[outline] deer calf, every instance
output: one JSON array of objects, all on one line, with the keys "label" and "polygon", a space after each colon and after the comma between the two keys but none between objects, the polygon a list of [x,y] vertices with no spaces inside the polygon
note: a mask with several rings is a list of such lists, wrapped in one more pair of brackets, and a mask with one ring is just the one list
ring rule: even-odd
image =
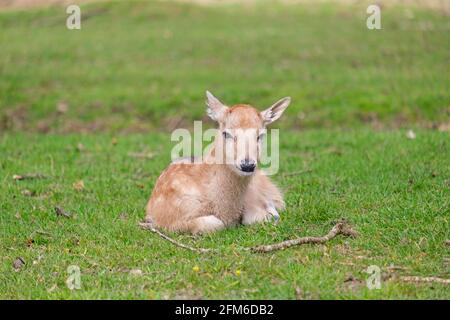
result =
[{"label": "deer calf", "polygon": [[241,223],[247,224],[280,219],[277,210],[283,210],[285,206],[281,192],[257,166],[260,157],[261,141],[266,132],[266,126],[279,118],[290,103],[289,97],[280,100],[266,110],[261,112],[249,105],[240,104],[228,107],[223,104],[209,92],[207,92],[207,113],[211,118],[219,123],[219,130],[215,138],[213,146],[200,163],[185,160],[175,161],[164,170],[158,179],[146,208],[146,221],[152,223],[155,227],[173,231],[196,233],[212,232]]}]

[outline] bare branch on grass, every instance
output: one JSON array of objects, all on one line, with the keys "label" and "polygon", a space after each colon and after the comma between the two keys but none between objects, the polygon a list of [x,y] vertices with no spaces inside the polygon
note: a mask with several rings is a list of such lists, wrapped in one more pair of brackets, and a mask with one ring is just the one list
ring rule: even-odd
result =
[{"label": "bare branch on grass", "polygon": [[46,176],[40,173],[34,173],[30,174],[14,175],[13,174],[13,179],[17,181],[25,180],[42,179],[48,178]]},{"label": "bare branch on grass", "polygon": [[177,241],[173,239],[161,232],[152,225],[154,224],[147,222],[142,222],[138,224],[144,229],[155,233],[164,239],[168,241],[174,245],[191,251],[202,253],[206,253],[210,252],[215,251],[214,249],[200,248],[195,248],[188,245],[186,245]]},{"label": "bare branch on grass", "polygon": [[[329,233],[321,237],[303,237],[268,245],[262,245],[243,248],[245,250],[257,253],[264,253],[278,250],[282,250],[293,246],[305,244],[320,244],[329,241],[339,235],[350,236],[355,236],[358,234],[345,222],[339,222],[331,229]],[[201,248],[197,248],[186,245],[175,240],[166,235],[154,227],[152,223],[146,222],[138,223],[142,228],[153,232],[176,246],[192,251],[202,253],[217,252],[217,249]]]},{"label": "bare branch on grass", "polygon": [[450,284],[450,279],[441,278],[437,277],[430,276],[430,277],[410,276],[403,276],[399,278],[399,279],[404,282],[421,283],[438,283],[448,285]]},{"label": "bare branch on grass", "polygon": [[284,177],[291,176],[292,176],[304,174],[312,172],[312,169],[307,169],[305,170],[296,171],[283,173],[280,175]]},{"label": "bare branch on grass", "polygon": [[284,241],[279,243],[268,245],[262,245],[248,248],[253,252],[265,253],[278,250],[283,250],[290,247],[298,245],[307,244],[321,244],[329,241],[339,235],[350,236],[355,236],[358,234],[345,222],[338,222],[325,236],[317,237],[303,237]]}]

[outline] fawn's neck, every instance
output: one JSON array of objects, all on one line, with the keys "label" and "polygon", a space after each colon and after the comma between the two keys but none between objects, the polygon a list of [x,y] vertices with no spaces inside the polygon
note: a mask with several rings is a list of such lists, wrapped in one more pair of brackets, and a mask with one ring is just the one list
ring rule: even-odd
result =
[{"label": "fawn's neck", "polygon": [[[222,160],[221,164],[217,164],[216,160],[215,155],[216,146],[214,145],[208,154],[205,159],[207,163],[212,163],[214,174],[217,180],[217,189],[223,191],[224,196],[231,194],[235,195],[236,193],[243,194],[248,185],[251,180],[252,176],[242,176],[235,172],[232,167],[233,164],[226,164]],[[239,198],[235,198],[236,200]]]},{"label": "fawn's neck", "polygon": [[205,159],[206,162],[211,164],[203,164],[206,165],[211,177],[210,184],[210,194],[214,200],[215,210],[216,215],[227,225],[235,224],[239,222],[245,209],[244,202],[247,189],[252,178],[251,176],[241,176],[232,169],[233,164],[222,164],[215,162],[215,145]]}]

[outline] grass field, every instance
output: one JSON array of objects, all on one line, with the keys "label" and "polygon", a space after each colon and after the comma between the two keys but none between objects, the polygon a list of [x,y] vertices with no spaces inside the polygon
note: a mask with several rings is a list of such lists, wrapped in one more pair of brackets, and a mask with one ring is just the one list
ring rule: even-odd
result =
[{"label": "grass field", "polygon": [[[421,8],[383,7],[382,30],[368,31],[365,25],[365,7],[330,4],[270,4],[200,6],[192,4],[143,2],[83,4],[81,31],[68,31],[65,27],[66,11],[61,7],[0,12],[0,298],[53,299],[104,298],[188,298],[325,299],[348,298],[450,299],[447,285],[400,282],[400,276],[431,276],[449,279],[450,199],[450,142],[448,130],[450,98],[448,17],[441,12]],[[204,119],[204,90],[209,89],[226,102],[250,102],[262,108],[284,96],[291,95],[294,101],[276,126],[281,127],[280,173],[273,178],[285,192],[287,207],[278,225],[268,224],[225,230],[212,235],[194,237],[172,234],[174,238],[194,246],[220,248],[220,254],[199,254],[180,249],[137,226],[157,176],[170,160],[170,131],[177,127],[191,127],[193,119]],[[343,217],[360,233],[356,238],[337,238],[323,245],[307,245],[269,254],[246,253],[242,247],[275,242],[306,235],[323,235]],[[383,273],[381,290],[367,289],[365,268],[377,264]],[[70,264],[81,267],[81,290],[69,290],[65,284]],[[42,173],[43,179],[15,180],[14,175]],[[70,218],[55,215],[56,205],[71,213]],[[406,129],[414,129],[415,139],[407,138]],[[12,266],[19,256],[26,264]]]}]

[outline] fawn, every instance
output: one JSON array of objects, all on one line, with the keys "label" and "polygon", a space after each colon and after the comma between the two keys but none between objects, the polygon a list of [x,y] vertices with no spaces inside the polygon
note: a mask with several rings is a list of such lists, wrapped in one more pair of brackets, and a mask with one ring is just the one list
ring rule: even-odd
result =
[{"label": "fawn", "polygon": [[215,231],[241,223],[246,225],[254,223],[279,219],[278,210],[284,209],[285,205],[281,192],[257,166],[260,157],[261,141],[266,132],[266,126],[279,118],[290,103],[290,97],[283,98],[264,111],[260,112],[250,105],[240,104],[228,107],[207,91],[207,114],[219,124],[219,130],[215,137],[213,146],[200,163],[190,160],[174,161],[163,171],[156,183],[146,209],[146,221],[152,223],[155,227],[173,231],[196,233],[206,233]]}]

